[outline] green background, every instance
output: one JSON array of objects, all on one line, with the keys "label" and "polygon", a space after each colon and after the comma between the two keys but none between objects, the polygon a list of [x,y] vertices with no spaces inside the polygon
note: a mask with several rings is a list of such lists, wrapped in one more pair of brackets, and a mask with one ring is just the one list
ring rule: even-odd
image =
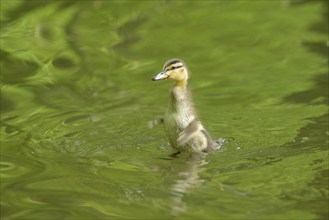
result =
[{"label": "green background", "polygon": [[[152,1],[35,1],[1,0],[0,4],[1,36],[1,219],[255,219],[328,219],[328,2],[312,0]],[[172,160],[168,157],[173,151],[168,144],[162,126],[149,130],[146,122],[163,114],[167,106],[170,82],[152,82],[151,78],[160,71],[165,61],[177,57],[183,59],[191,70],[190,86],[199,116],[214,138],[226,138],[226,143],[221,149],[206,156],[184,155]]]}]

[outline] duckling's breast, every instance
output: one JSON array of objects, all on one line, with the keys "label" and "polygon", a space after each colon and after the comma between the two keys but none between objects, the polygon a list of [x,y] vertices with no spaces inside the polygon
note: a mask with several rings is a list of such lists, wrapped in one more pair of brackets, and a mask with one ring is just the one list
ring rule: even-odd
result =
[{"label": "duckling's breast", "polygon": [[178,113],[179,114],[166,114],[165,116],[164,123],[167,137],[170,143],[173,148],[179,151],[190,152],[200,152],[208,148],[209,142],[207,135],[207,131],[205,131],[202,125],[199,121],[201,128],[202,128],[200,132],[195,135],[192,139],[185,144],[183,145],[178,145],[177,141],[180,133],[189,125],[190,125],[195,118],[193,115],[186,114],[182,114]]},{"label": "duckling's breast", "polygon": [[164,122],[166,134],[169,141],[172,146],[172,147],[177,148],[178,146],[177,141],[179,133],[183,131],[193,119],[185,114],[184,117],[183,117],[178,114],[166,114],[164,118]]},{"label": "duckling's breast", "polygon": [[[164,123],[167,137],[169,140],[173,148],[180,150],[182,147],[190,149],[192,147],[188,145],[200,145],[204,142],[203,138],[204,138],[201,134],[200,138],[196,138],[190,142],[185,145],[187,146],[178,146],[177,140],[179,133],[183,131],[192,121],[196,119],[196,115],[192,101],[188,89],[176,88],[174,87],[171,91],[170,102],[164,118]],[[183,150],[186,151],[188,150]]]},{"label": "duckling's breast", "polygon": [[165,115],[164,119],[164,123],[167,136],[170,141],[171,145],[176,146],[177,146],[177,140],[179,133],[183,131],[194,119],[194,116],[184,113],[178,112],[180,113],[167,112]]}]

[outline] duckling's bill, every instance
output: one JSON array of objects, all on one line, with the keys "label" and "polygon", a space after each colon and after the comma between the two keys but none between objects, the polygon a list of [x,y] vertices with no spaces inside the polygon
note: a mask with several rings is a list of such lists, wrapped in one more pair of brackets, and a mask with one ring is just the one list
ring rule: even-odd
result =
[{"label": "duckling's bill", "polygon": [[169,78],[169,74],[168,76],[165,71],[163,71],[161,72],[151,79],[154,81],[163,80],[164,80]]}]

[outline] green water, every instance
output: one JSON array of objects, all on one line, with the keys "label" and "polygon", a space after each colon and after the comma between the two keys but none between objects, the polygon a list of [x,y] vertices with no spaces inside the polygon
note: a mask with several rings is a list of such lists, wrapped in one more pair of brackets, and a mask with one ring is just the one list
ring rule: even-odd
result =
[{"label": "green water", "polygon": [[[328,219],[328,214],[328,6],[327,1],[295,0],[233,1],[39,1],[1,0],[1,38],[1,219],[29,219],[33,220],[58,219]],[[199,116],[214,138],[224,137],[227,141],[221,149],[208,155],[182,155],[174,159],[167,158],[173,151],[168,144],[162,126],[149,130],[146,123],[165,112],[170,82],[152,82],[151,78],[160,71],[164,62],[175,57],[184,59],[191,69],[190,87]]]}]

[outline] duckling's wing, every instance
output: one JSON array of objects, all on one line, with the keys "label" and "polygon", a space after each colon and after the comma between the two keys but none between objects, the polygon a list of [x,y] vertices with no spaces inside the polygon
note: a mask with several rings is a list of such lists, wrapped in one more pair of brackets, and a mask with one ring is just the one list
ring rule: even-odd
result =
[{"label": "duckling's wing", "polygon": [[198,134],[201,130],[203,128],[201,124],[198,120],[195,119],[178,135],[177,142],[178,146],[180,146],[184,145]]},{"label": "duckling's wing", "polygon": [[150,129],[155,127],[155,126],[164,122],[164,118],[163,117],[159,117],[159,118],[152,120],[148,122],[148,128],[150,128]]}]

